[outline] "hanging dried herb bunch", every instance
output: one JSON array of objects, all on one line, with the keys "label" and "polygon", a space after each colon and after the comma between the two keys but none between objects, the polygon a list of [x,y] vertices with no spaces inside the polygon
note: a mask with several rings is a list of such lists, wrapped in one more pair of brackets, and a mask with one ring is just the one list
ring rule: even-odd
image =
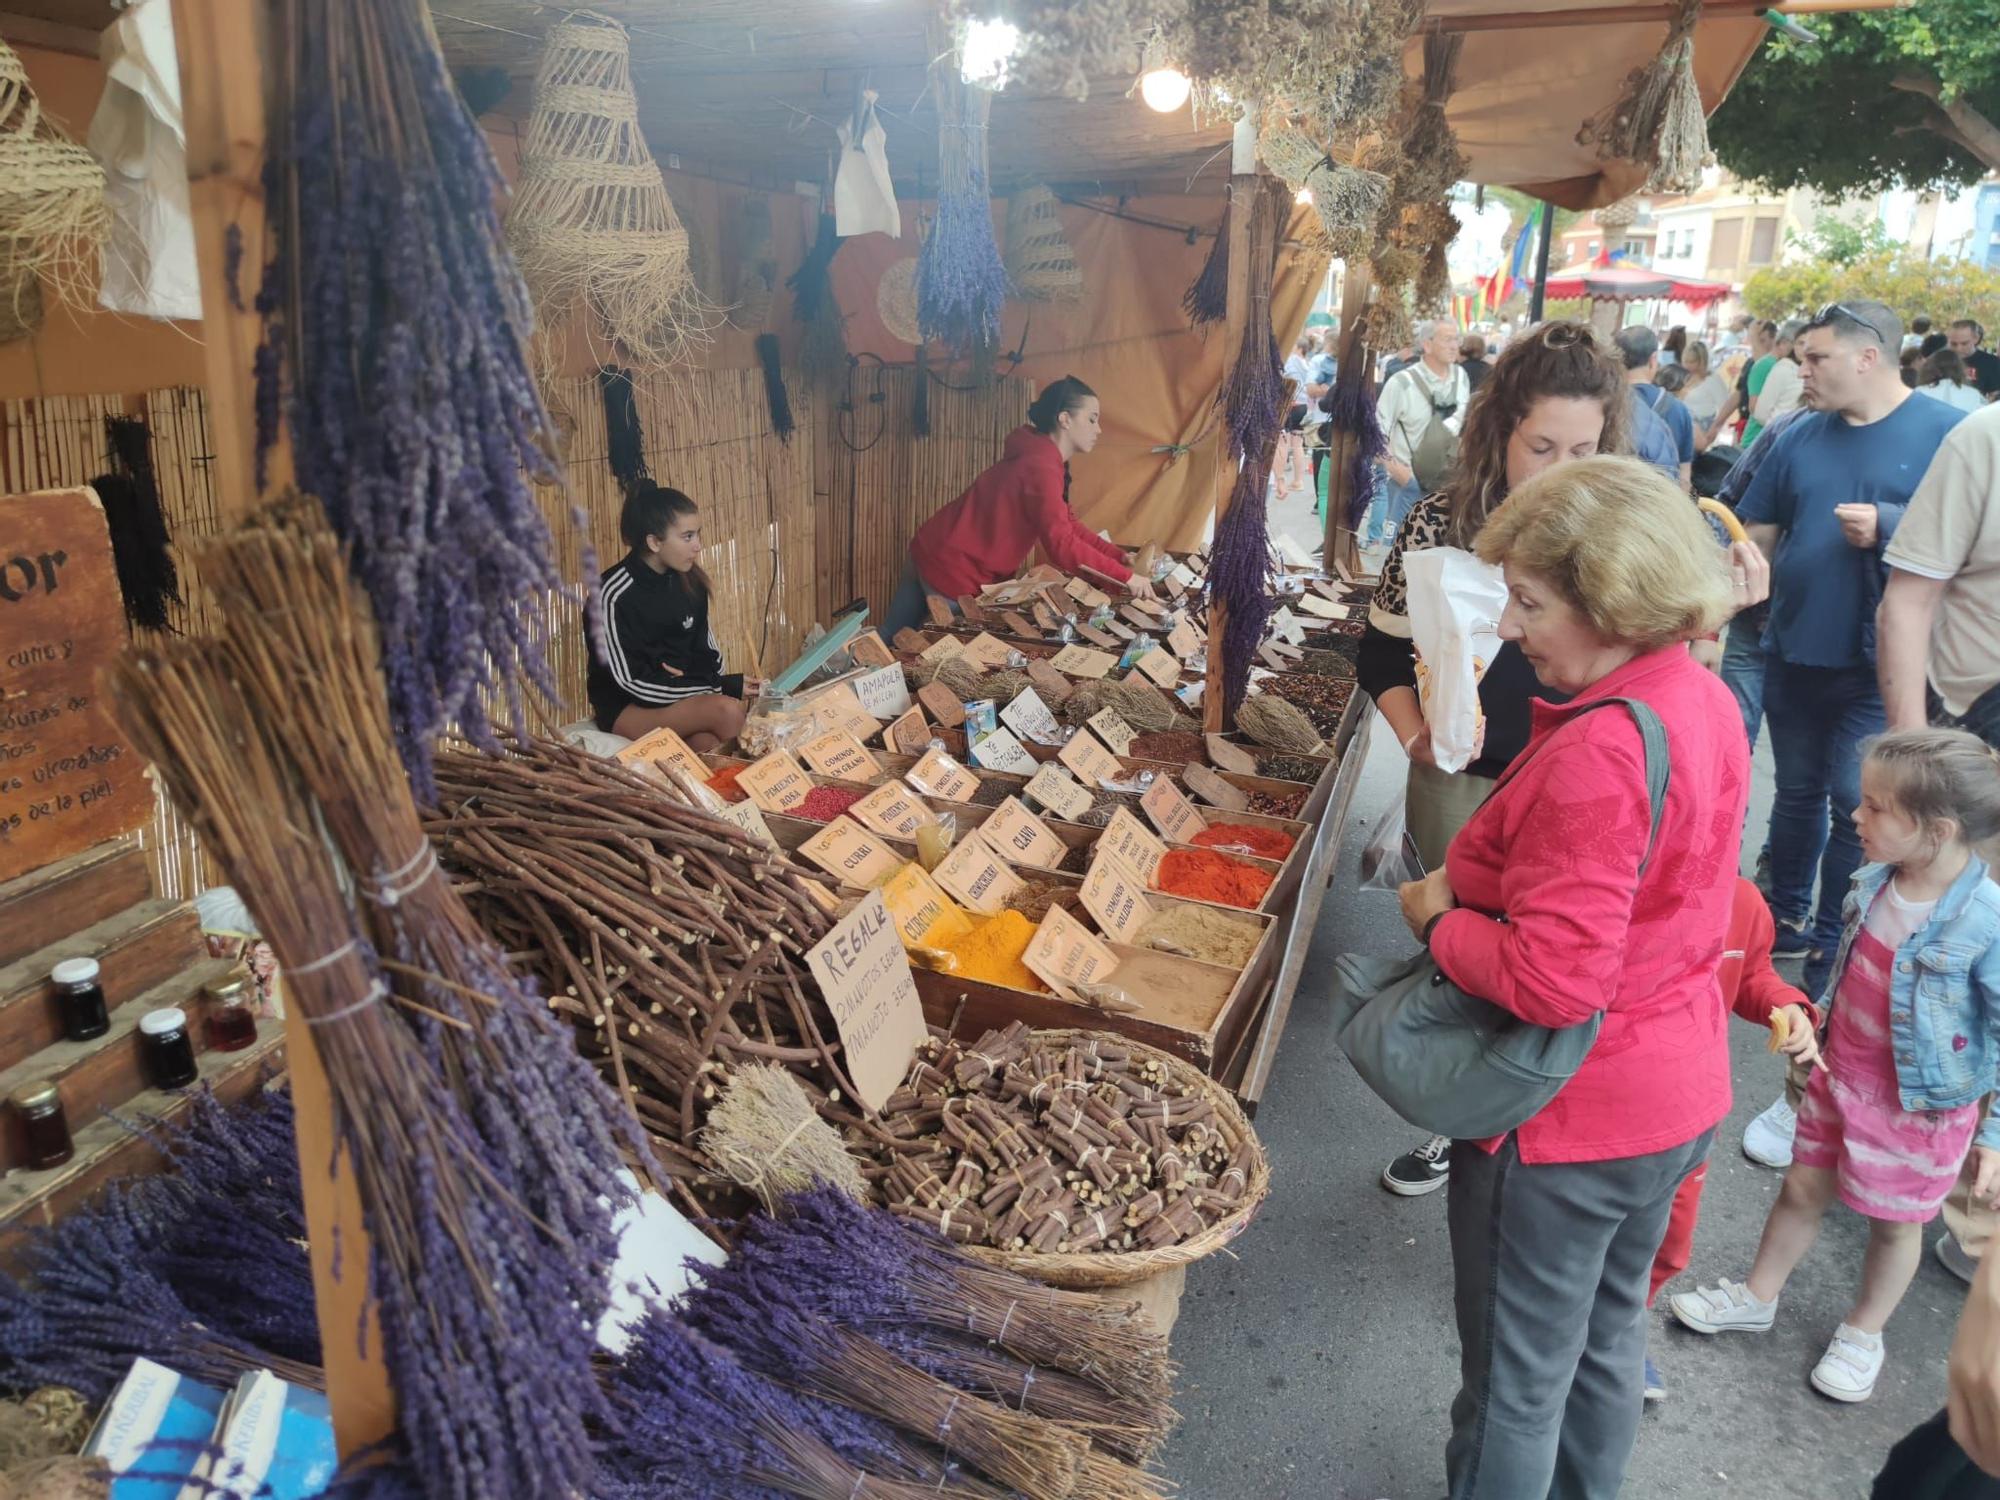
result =
[{"label": "hanging dried herb bunch", "polygon": [[1409,108],[1401,132],[1392,190],[1393,201],[1405,205],[1443,201],[1469,168],[1447,117],[1447,105],[1455,86],[1455,69],[1464,44],[1464,34],[1433,31],[1424,36],[1423,48],[1424,65],[1421,82],[1410,90]]},{"label": "hanging dried herb bunch", "polygon": [[533,319],[528,295],[505,245],[496,205],[504,186],[484,137],[455,92],[421,0],[280,0],[275,8],[272,74],[287,84],[275,93],[266,170],[270,256],[258,302],[266,333],[257,355],[259,452],[274,442],[283,411],[299,483],[320,497],[370,599],[384,646],[392,719],[403,763],[421,790],[427,785],[433,743],[449,724],[490,745],[493,714],[523,718],[522,676],[548,691],[549,595],[567,591],[551,557],[551,536],[531,484],[559,480],[551,432],[524,350]]},{"label": "hanging dried herb bunch", "polygon": [[1693,192],[1701,186],[1703,169],[1714,161],[1708,140],[1705,113],[1693,67],[1694,33],[1701,16],[1701,0],[1680,0],[1661,50],[1652,60],[1629,73],[1617,102],[1583,123],[1576,136],[1577,144],[1594,147],[1599,161],[1627,160],[1649,168],[1648,191]]},{"label": "hanging dried herb bunch", "polygon": [[987,176],[987,128],[992,94],[962,77],[957,45],[945,45],[944,28],[934,25],[929,29],[934,41],[930,86],[937,100],[939,128],[939,184],[934,218],[920,252],[917,276],[917,310],[920,333],[976,360],[997,350],[1001,335],[1001,314],[1009,285],[993,226]]},{"label": "hanging dried herb bunch", "polygon": [[1180,10],[1180,0],[1009,0],[1003,5],[991,0],[951,0],[946,12],[953,25],[1000,15],[1021,31],[1020,47],[1010,65],[1010,80],[1030,95],[1085,99],[1092,80],[1133,72],[1138,67],[1143,39]]},{"label": "hanging dried herb bunch", "polygon": [[1336,161],[1301,130],[1283,124],[1265,127],[1258,146],[1262,160],[1293,189],[1309,189],[1320,225],[1329,237],[1341,230],[1376,224],[1381,213],[1390,182],[1382,175]]},{"label": "hanging dried herb bunch", "polygon": [[1421,15],[1421,0],[1397,0],[1381,6],[1366,0],[1190,0],[1163,32],[1164,48],[1207,90],[1221,89],[1236,99],[1274,100],[1312,119],[1328,135],[1355,135],[1392,112],[1399,97],[1402,43]]}]

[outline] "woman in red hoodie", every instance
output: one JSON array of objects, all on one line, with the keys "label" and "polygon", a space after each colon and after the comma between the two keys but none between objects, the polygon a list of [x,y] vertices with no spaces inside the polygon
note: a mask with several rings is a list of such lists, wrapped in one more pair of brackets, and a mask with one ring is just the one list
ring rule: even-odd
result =
[{"label": "woman in red hoodie", "polygon": [[[1509,594],[1498,633],[1516,643],[1543,686],[1571,696],[1561,707],[1535,700],[1528,743],[1449,847],[1444,869],[1402,888],[1405,918],[1453,982],[1540,1027],[1571,1027],[1601,1016],[1601,1029],[1579,1069],[1543,1110],[1500,1140],[1454,1142],[1448,1205],[1462,1374],[1446,1456],[1451,1500],[1608,1500],[1618,1493],[1640,1422],[1649,1274],[1681,1182],[1701,1164],[1730,1100],[1726,1018],[1718,978],[1734,895],[1750,763],[1728,689],[1693,661],[1685,643],[1726,619],[1734,602],[1724,556],[1681,491],[1636,460],[1593,456],[1555,467],[1513,491],[1476,538],[1479,557],[1503,568]],[[1666,725],[1672,772],[1655,841],[1640,732],[1625,712],[1579,712],[1611,696],[1644,701]]]},{"label": "woman in red hoodie", "polygon": [[1074,574],[1087,567],[1124,584],[1131,576],[1127,553],[1084,528],[1068,505],[1069,459],[1092,451],[1100,434],[1100,405],[1092,389],[1071,375],[1049,385],[1028,408],[1029,423],[1008,436],[1000,461],[985,470],[964,494],[926,521],[915,534],[904,573],[881,629],[886,636],[925,620],[927,594],[952,600],[1014,575],[1038,543],[1053,566]]}]

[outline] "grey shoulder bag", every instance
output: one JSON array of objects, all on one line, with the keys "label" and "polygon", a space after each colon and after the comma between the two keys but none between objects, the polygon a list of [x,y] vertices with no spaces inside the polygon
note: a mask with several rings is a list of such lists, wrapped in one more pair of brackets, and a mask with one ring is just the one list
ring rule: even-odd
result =
[{"label": "grey shoulder bag", "polygon": [[[1334,963],[1333,1007],[1337,1038],[1356,1070],[1374,1091],[1414,1126],[1457,1139],[1483,1139],[1507,1134],[1545,1107],[1581,1065],[1601,1030],[1601,1013],[1573,1027],[1550,1028],[1523,1021],[1502,1007],[1459,989],[1426,949],[1402,960],[1343,954]],[[1647,704],[1628,698],[1607,698],[1582,707],[1579,714],[1615,704],[1627,709],[1642,735],[1651,820],[1646,852],[1638,868],[1642,877],[1656,846],[1670,779],[1670,758],[1666,726]]]}]

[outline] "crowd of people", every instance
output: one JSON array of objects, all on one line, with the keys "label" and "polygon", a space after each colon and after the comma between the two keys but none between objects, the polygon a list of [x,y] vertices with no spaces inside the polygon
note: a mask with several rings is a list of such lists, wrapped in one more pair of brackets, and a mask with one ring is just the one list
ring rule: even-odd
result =
[{"label": "crowd of people", "polygon": [[[1402,887],[1403,915],[1441,977],[1538,1028],[1597,1027],[1584,1059],[1548,1104],[1498,1140],[1428,1139],[1384,1168],[1383,1186],[1410,1197],[1447,1187],[1462,1369],[1445,1459],[1452,1497],[1615,1495],[1637,1437],[1642,1404],[1668,1389],[1647,1350],[1648,1310],[1667,1282],[1697,1261],[1722,1273],[1665,1299],[1671,1317],[1696,1333],[1768,1331],[1784,1287],[1835,1200],[1870,1221],[1855,1297],[1809,1380],[1833,1401],[1865,1401],[1888,1360],[1885,1330],[1924,1254],[1924,1225],[1945,1212],[1937,1258],[1973,1285],[1950,1364],[1951,1407],[1889,1454],[1877,1496],[2000,1496],[2000,1254],[1987,1257],[2000,1193],[2000,1117],[1985,1110],[2000,1075],[2000,893],[1988,866],[2000,846],[2000,403],[2000,365],[1972,319],[1910,330],[1885,304],[1850,299],[1782,324],[1744,320],[1714,343],[1634,326],[1609,337],[1560,321],[1516,333],[1491,362],[1448,322],[1427,324],[1381,384],[1384,482],[1365,534],[1386,539],[1358,675],[1408,758],[1403,817],[1423,876]],[[1418,681],[1405,558],[1438,545],[1470,550],[1503,571],[1502,643],[1477,683],[1484,739],[1459,770],[1437,765]],[[1732,1012],[1780,1041],[1787,1088],[1750,1126],[1745,1154],[1787,1174],[1758,1246],[1707,1243],[1695,1231],[1706,1160],[1731,1103],[1727,1018]],[[1645,703],[1666,726],[1670,775],[1663,799],[1649,786],[1643,733],[1626,715],[1581,712],[1610,698]],[[1777,777],[1769,828],[1747,828],[1752,748],[1767,727]],[[1716,492],[1751,538],[1724,549],[1689,492]],[[1757,878],[1742,878],[1744,838],[1755,833]]]}]

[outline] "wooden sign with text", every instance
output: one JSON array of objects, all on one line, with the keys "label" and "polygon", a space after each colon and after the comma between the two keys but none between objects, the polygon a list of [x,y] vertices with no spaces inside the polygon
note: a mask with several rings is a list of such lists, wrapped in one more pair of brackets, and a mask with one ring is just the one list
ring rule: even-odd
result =
[{"label": "wooden sign with text", "polygon": [[925,1034],[925,1021],[908,962],[882,893],[870,892],[847,917],[837,922],[827,936],[807,951],[808,965],[820,984],[843,1045],[845,1069],[865,1107],[879,1111],[902,1081]]},{"label": "wooden sign with text", "polygon": [[745,768],[738,778],[738,783],[752,801],[765,811],[783,813],[803,802],[811,790],[811,783],[805,771],[787,752],[781,750],[770,753]]},{"label": "wooden sign with text", "polygon": [[0,498],[0,881],[5,881],[139,827],[150,819],[156,802],[144,763],[127,743],[100,696],[98,674],[125,645],[126,629],[106,519],[93,491],[82,488]]}]

